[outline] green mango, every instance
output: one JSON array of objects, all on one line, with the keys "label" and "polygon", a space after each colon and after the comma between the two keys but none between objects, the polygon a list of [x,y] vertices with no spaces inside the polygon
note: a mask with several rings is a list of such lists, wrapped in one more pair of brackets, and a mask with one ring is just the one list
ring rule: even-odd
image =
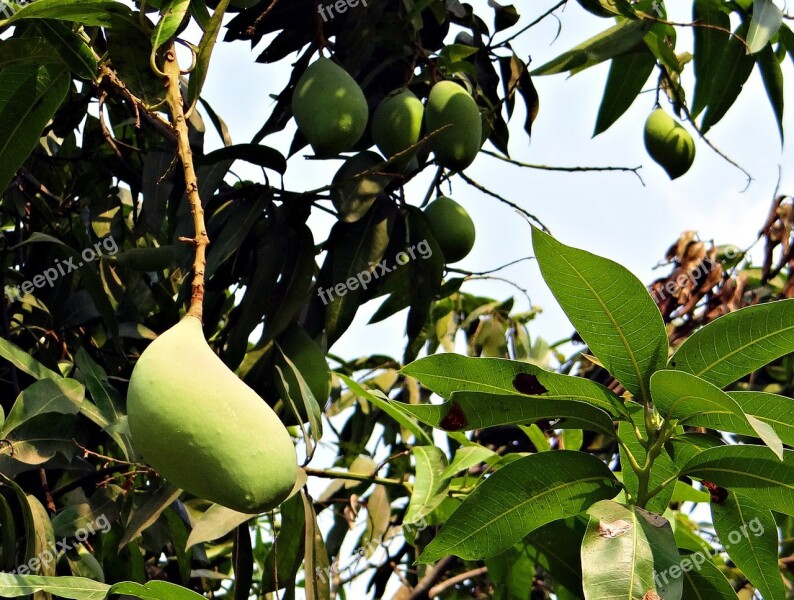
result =
[{"label": "green mango", "polygon": [[158,337],[142,354],[134,368],[130,381],[127,398],[128,421],[134,447],[153,468],[165,478],[191,494],[244,513],[259,514],[278,505],[288,497],[297,479],[298,471],[296,451],[287,430],[269,406],[231,371],[210,348],[203,336],[201,321],[192,316],[185,316],[181,321]]},{"label": "green mango", "polygon": [[392,178],[386,175],[374,174],[358,177],[357,175],[385,161],[383,157],[373,151],[366,151],[357,154],[347,159],[336,173],[333,179],[334,186],[330,193],[333,204],[337,210],[341,221],[346,222],[354,222],[361,218],[369,209],[379,194],[383,193]]},{"label": "green mango", "polygon": [[651,158],[661,166],[667,173],[671,180],[675,179],[686,173],[693,163],[695,156],[695,142],[687,130],[677,121],[670,116],[661,108],[657,108],[649,116],[645,123],[644,140],[646,149]]},{"label": "green mango", "polygon": [[367,100],[358,84],[346,71],[327,58],[321,57],[309,66],[297,83],[292,100],[292,109],[298,128],[310,144],[317,155],[322,157],[335,155],[351,149],[362,136],[368,121],[368,111]]},{"label": "green mango", "polygon": [[429,143],[440,166],[456,170],[463,170],[473,162],[481,148],[482,124],[479,109],[474,99],[463,87],[451,81],[442,81],[435,84],[430,92],[425,112],[425,120],[428,132],[433,132],[450,124],[445,130],[433,136]]},{"label": "green mango", "polygon": [[424,213],[428,220],[432,233],[440,248],[447,264],[458,262],[468,255],[473,247],[476,233],[474,223],[467,211],[459,204],[450,198],[442,196],[432,202],[424,209]]},{"label": "green mango", "polygon": [[[391,93],[381,102],[373,114],[372,125],[372,137],[379,150],[386,156],[390,158],[418,143],[420,136],[424,114],[424,107],[421,101],[407,88],[402,88]],[[416,160],[412,162],[414,152],[393,162],[394,166],[399,169],[416,168]]]}]

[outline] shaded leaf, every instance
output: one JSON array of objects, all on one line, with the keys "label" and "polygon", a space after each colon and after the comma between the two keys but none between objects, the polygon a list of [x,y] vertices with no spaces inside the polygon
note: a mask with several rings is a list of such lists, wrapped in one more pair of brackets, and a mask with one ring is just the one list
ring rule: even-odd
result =
[{"label": "shaded leaf", "polygon": [[620,484],[605,464],[593,456],[577,452],[563,450],[526,456],[504,466],[489,477],[470,494],[453,514],[417,560],[424,563],[433,562],[450,553],[470,561],[493,556],[507,549],[531,531],[551,521],[581,513],[595,502],[616,496]]},{"label": "shaded leaf", "polygon": [[593,137],[605,131],[626,112],[647,82],[656,64],[656,58],[645,44],[640,44],[629,52],[616,56],[612,60],[608,75],[605,89],[599,109]]},{"label": "shaded leaf", "polygon": [[194,524],[186,545],[187,548],[200,543],[217,539],[227,534],[239,525],[253,518],[255,515],[240,513],[217,504],[212,504]]},{"label": "shaded leaf", "polygon": [[84,399],[85,387],[74,379],[44,379],[34,383],[20,393],[10,411],[0,432],[0,438],[8,437],[8,433],[32,418],[47,413],[57,413],[69,415],[77,414]]}]

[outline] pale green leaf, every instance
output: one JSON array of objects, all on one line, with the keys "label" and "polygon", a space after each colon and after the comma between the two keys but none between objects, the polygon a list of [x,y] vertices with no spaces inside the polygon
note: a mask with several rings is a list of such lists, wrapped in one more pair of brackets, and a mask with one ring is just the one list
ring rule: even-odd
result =
[{"label": "pale green leaf", "polygon": [[459,448],[456,452],[453,460],[443,472],[441,478],[448,478],[453,476],[461,471],[466,470],[481,463],[498,456],[493,450],[479,445],[472,445]]},{"label": "pale green leaf", "polygon": [[22,7],[7,20],[0,20],[0,27],[25,19],[49,19],[76,22],[86,26],[112,27],[115,18],[122,17],[127,19],[131,18],[131,12],[128,6],[121,2],[113,0],[35,0]]},{"label": "pale green leaf", "polygon": [[683,585],[680,578],[672,578],[665,582],[657,574],[666,572],[678,563],[679,557],[673,533],[669,522],[661,516],[634,506],[626,507],[608,499],[594,504],[587,512],[591,517],[581,546],[582,578],[585,600],[601,600],[607,598],[643,599],[660,597],[665,600],[677,600],[681,598]]},{"label": "pale green leaf", "polygon": [[195,523],[186,544],[186,549],[196,544],[217,539],[227,534],[239,525],[255,517],[256,515],[241,513],[217,504],[212,504]]},{"label": "pale green leaf", "polygon": [[0,572],[0,597],[11,598],[17,598],[27,596],[36,592],[43,591],[64,598],[78,600],[104,600],[111,586],[85,578],[61,576],[55,577],[20,575]]},{"label": "pale green leaf", "polygon": [[145,600],[197,600],[205,597],[193,591],[166,581],[158,581],[150,581],[143,585],[137,583],[127,582],[117,583],[110,588],[109,594],[133,596]]},{"label": "pale green leaf", "polygon": [[453,514],[417,560],[427,564],[450,554],[469,560],[473,560],[493,556],[509,548],[529,532],[549,522],[581,513],[597,501],[614,497],[619,492],[620,484],[605,464],[591,455],[565,450],[530,455],[507,464],[490,476],[473,491]]},{"label": "pale green leaf", "polygon": [[447,458],[443,451],[435,446],[414,446],[412,450],[416,463],[416,474],[413,489],[404,519],[404,524],[414,525],[424,520],[426,516],[433,512],[447,496],[447,490],[449,486],[449,477],[445,477],[444,473],[447,466]]},{"label": "pale green leaf", "polygon": [[17,368],[38,380],[50,378],[51,379],[60,379],[61,375],[49,369],[36,360],[32,355],[24,351],[4,338],[0,338],[0,357],[4,358]]},{"label": "pale green leaf", "polygon": [[752,17],[746,40],[749,53],[754,54],[763,49],[769,42],[779,29],[783,21],[783,13],[772,0],[754,0]]},{"label": "pale green leaf", "polygon": [[177,33],[186,15],[190,5],[190,0],[166,0],[163,5],[161,11],[161,18],[152,33],[152,52],[154,53]]}]

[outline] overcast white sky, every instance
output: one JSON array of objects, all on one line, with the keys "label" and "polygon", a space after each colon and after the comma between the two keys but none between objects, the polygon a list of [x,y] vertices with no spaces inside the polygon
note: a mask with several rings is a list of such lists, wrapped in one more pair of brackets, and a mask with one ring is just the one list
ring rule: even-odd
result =
[{"label": "overcast white sky", "polygon": [[[781,192],[794,191],[794,152],[782,152],[774,118],[757,69],[729,113],[710,133],[710,139],[754,176],[753,184],[744,193],[745,177],[698,140],[696,160],[690,172],[673,182],[646,155],[642,141],[643,123],[654,103],[654,93],[643,94],[614,126],[600,136],[590,139],[609,67],[606,63],[571,77],[557,75],[534,78],[541,99],[530,145],[522,129],[524,114],[520,101],[512,121],[510,151],[513,158],[527,162],[554,165],[642,166],[645,187],[630,173],[555,173],[517,168],[482,154],[466,173],[539,217],[561,241],[607,256],[627,266],[646,283],[659,274],[651,270],[683,229],[696,229],[703,238],[749,246],[768,210],[778,177],[778,165],[782,166]],[[227,122],[234,142],[248,142],[273,109],[269,95],[280,92],[288,76],[288,65],[264,65],[253,62],[265,43],[252,52],[247,42],[218,43],[203,95]],[[477,242],[471,254],[456,266],[474,271],[489,269],[532,253],[528,224],[508,207],[456,179],[451,195],[469,211],[477,225]],[[610,22],[588,15],[572,0],[560,14],[563,28],[556,42],[557,22],[551,17],[513,43],[517,53],[537,66],[606,27]],[[332,350],[348,358],[383,351],[401,357],[404,340],[404,313],[374,326],[364,326],[380,302],[374,301],[362,309],[354,324]],[[568,335],[572,329],[545,286],[535,263],[526,261],[501,273],[529,290],[533,302],[545,310],[529,330],[552,341]],[[304,190],[327,184],[341,163],[337,161],[306,161],[307,150],[291,159],[285,183],[289,189]],[[464,290],[503,299],[516,293],[509,285],[491,281],[468,283]],[[530,22],[554,3],[517,2],[524,23]],[[429,173],[407,187],[407,201],[420,204],[426,190]],[[690,21],[689,2],[667,2],[670,20]],[[283,132],[262,142],[287,152],[295,127],[291,125]],[[233,170],[246,178],[262,181],[261,170],[238,161]],[[794,70],[788,56],[784,64],[787,100],[794,98]],[[319,241],[333,221],[322,213],[312,223]],[[691,30],[679,28],[679,52],[691,49]],[[491,14],[485,0],[471,2],[482,15]],[[786,130],[794,132],[794,117],[790,108],[785,117]],[[691,96],[693,83],[690,68],[683,81]],[[206,137],[210,148],[221,144],[212,132]],[[517,309],[528,309],[526,300],[517,293]]]}]

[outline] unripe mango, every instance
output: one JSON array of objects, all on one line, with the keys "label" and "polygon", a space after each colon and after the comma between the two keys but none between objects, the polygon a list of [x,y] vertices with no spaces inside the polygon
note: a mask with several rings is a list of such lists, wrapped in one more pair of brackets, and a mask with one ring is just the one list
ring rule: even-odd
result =
[{"label": "unripe mango", "polygon": [[201,322],[193,316],[186,316],[177,324],[162,334],[143,352],[132,373],[127,398],[128,421],[134,447],[152,467],[165,478],[190,493],[240,512],[255,514],[271,509],[286,499],[294,486],[298,473],[296,452],[288,432],[269,406],[231,371],[210,348],[203,336]]},{"label": "unripe mango", "polygon": [[384,162],[384,158],[372,151],[366,151],[357,154],[347,159],[334,176],[333,183],[338,185],[332,188],[330,193],[334,206],[337,210],[341,221],[346,222],[354,222],[362,217],[390,182],[391,178],[385,175],[373,174],[357,177],[356,176]]},{"label": "unripe mango", "polygon": [[[372,124],[372,137],[378,148],[386,157],[390,158],[416,144],[419,140],[424,114],[424,107],[421,101],[407,88],[403,88],[388,95],[379,105],[373,115]],[[393,163],[395,167],[402,169],[410,165],[413,156],[406,156]]]},{"label": "unripe mango", "polygon": [[293,114],[300,131],[308,141],[318,156],[332,156],[351,149],[361,137],[366,127],[368,119],[368,108],[366,98],[356,81],[343,69],[327,58],[321,57],[309,66],[297,83],[292,102]]},{"label": "unripe mango", "polygon": [[671,180],[679,177],[687,172],[693,163],[695,156],[695,143],[688,131],[677,121],[670,116],[661,108],[657,108],[649,116],[645,123],[644,140],[646,149],[651,158],[661,166],[667,173]]},{"label": "unripe mango", "polygon": [[476,103],[470,94],[461,86],[451,81],[441,81],[434,85],[429,95],[425,112],[425,119],[428,133],[433,132],[446,126],[451,125],[431,138],[429,143],[438,163],[442,166],[456,170],[463,170],[473,162],[481,148],[482,126],[480,113]]},{"label": "unripe mango", "polygon": [[457,262],[467,256],[473,247],[476,233],[473,220],[462,206],[450,198],[442,196],[431,202],[423,211],[429,222],[432,233],[440,248],[447,264]]}]

